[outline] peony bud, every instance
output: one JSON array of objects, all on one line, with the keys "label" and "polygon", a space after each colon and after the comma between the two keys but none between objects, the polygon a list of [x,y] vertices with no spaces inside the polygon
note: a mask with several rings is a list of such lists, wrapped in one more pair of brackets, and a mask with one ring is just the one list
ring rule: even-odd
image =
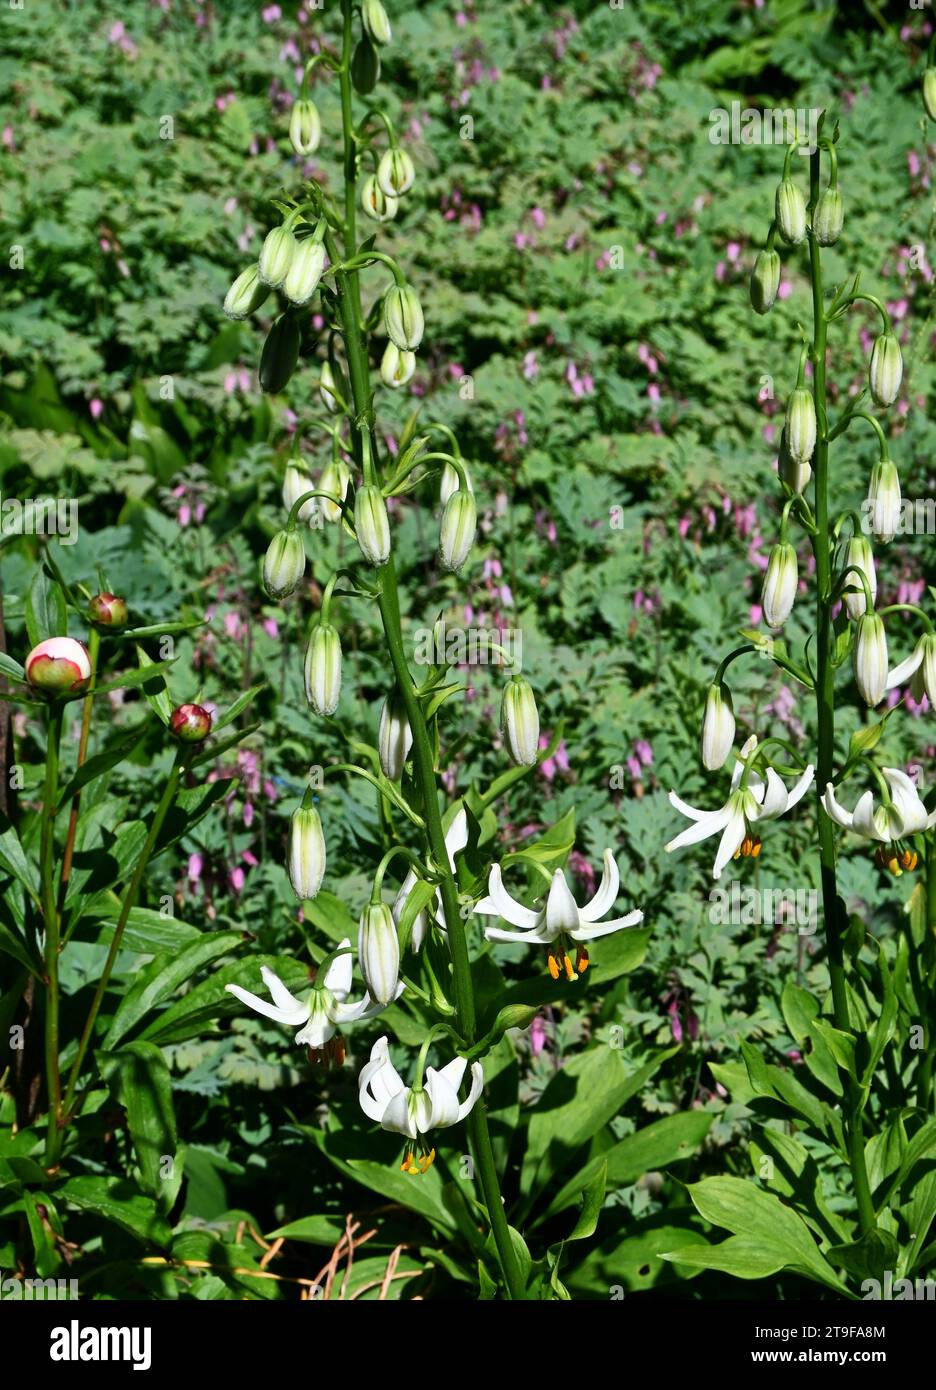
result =
[{"label": "peony bud", "polygon": [[358,943],[358,955],[362,973],[372,999],[382,1005],[390,1004],[396,996],[399,982],[400,955],[398,935],[390,908],[384,903],[370,903],[360,917]]},{"label": "peony bud", "polygon": [[[322,471],[319,483],[319,489],[345,501],[351,477],[351,472],[344,460],[340,458],[331,460]],[[338,503],[325,497],[318,499],[325,519],[330,522],[336,522],[342,517],[342,510]]]},{"label": "peony bud", "polygon": [[272,229],[267,235],[260,253],[258,264],[259,279],[270,288],[277,288],[283,285],[297,247],[296,239],[291,230],[287,229],[283,224]]},{"label": "peony bud", "polygon": [[870,528],[875,539],[885,543],[892,541],[900,529],[901,515],[901,493],[899,477],[896,466],[890,459],[883,459],[876,464],[872,471],[868,497],[864,505],[864,514],[870,513]]},{"label": "peony bud", "polygon": [[790,454],[787,442],[786,426],[781,430],[781,436],[778,461],[778,472],[780,477],[793,493],[798,494],[803,492],[811,480],[812,470],[810,463],[798,463],[793,460]]},{"label": "peony bud", "polygon": [[385,775],[392,781],[399,781],[402,776],[406,759],[412,746],[413,738],[402,698],[395,693],[385,698],[382,706],[378,731],[378,749],[381,767]]},{"label": "peony bud", "polygon": [[212,723],[212,714],[199,704],[189,703],[177,707],[171,714],[169,725],[170,731],[182,742],[200,742],[205,740],[211,731]]},{"label": "peony bud", "polygon": [[[290,462],[286,469],[282,492],[283,503],[288,513],[302,496],[315,490],[315,485],[309,471],[296,463]],[[310,525],[314,523],[317,511],[317,499],[310,497],[301,507],[298,513],[298,520]]]},{"label": "peony bud", "polygon": [[361,197],[361,208],[372,219],[381,223],[393,220],[396,216],[399,204],[396,196],[388,196],[380,186],[375,175],[369,175],[365,180],[362,186]]},{"label": "peony bud", "polygon": [[354,515],[356,536],[364,558],[373,566],[382,566],[389,558],[391,547],[388,514],[383,496],[377,485],[365,484],[355,494]]},{"label": "peony bud", "polygon": [[378,48],[365,35],[356,45],[352,56],[351,75],[353,86],[358,93],[366,96],[372,92],[380,77],[381,66]]},{"label": "peony bud", "polygon": [[296,305],[303,305],[309,302],[318,287],[325,266],[326,254],[324,244],[310,237],[298,242],[289,270],[283,285],[283,291],[288,299]]},{"label": "peony bud", "polygon": [[450,497],[444,507],[440,530],[440,557],[443,567],[450,572],[459,572],[467,559],[475,539],[477,523],[477,511],[474,497],[467,489],[459,488]]},{"label": "peony bud", "polygon": [[[872,546],[867,537],[858,535],[850,539],[846,552],[845,566],[861,571],[867,579],[873,606],[877,593],[877,578]],[[852,593],[846,592],[843,597],[848,617],[857,621],[866,611],[867,605],[864,588],[858,574],[852,573],[846,577],[846,585],[856,590]]]},{"label": "peony bud", "polygon": [[860,696],[872,710],[881,702],[887,686],[888,658],[886,635],[883,620],[874,612],[862,614],[857,623],[854,651],[854,673]]},{"label": "peony bud", "polygon": [[109,593],[100,593],[90,600],[88,612],[90,620],[99,627],[115,629],[123,628],[126,624],[128,619],[128,611],[126,602],[122,597]]},{"label": "peony bud", "polygon": [[268,334],[262,351],[259,372],[261,389],[266,393],[275,394],[284,389],[291,377],[298,363],[300,344],[300,330],[298,322],[288,314],[284,314],[275,321]]},{"label": "peony bud", "polygon": [[320,398],[327,409],[334,413],[339,413],[342,409],[340,401],[334,393],[336,385],[335,378],[330,362],[326,360],[322,363],[319,382],[319,392]]},{"label": "peony bud", "polygon": [[925,110],[931,120],[936,121],[936,68],[929,67],[924,71],[923,86],[923,94]]},{"label": "peony bud", "polygon": [[390,43],[392,36],[390,22],[381,0],[363,0],[361,11],[363,26],[368,36],[374,44],[384,46]]},{"label": "peony bud", "polygon": [[334,713],[339,701],[342,670],[342,652],[338,630],[329,622],[319,622],[313,630],[307,648],[304,666],[305,689],[307,701],[315,713],[323,717],[329,717]]},{"label": "peony bud", "polygon": [[262,566],[262,580],[265,591],[272,599],[281,599],[293,593],[301,581],[305,572],[306,556],[302,538],[296,531],[282,530],[274,536],[267,549]]},{"label": "peony bud", "polygon": [[763,585],[761,602],[766,622],[772,628],[782,627],[790,616],[797,593],[798,579],[797,557],[793,545],[783,542],[774,546],[770,555]]},{"label": "peony bud", "polygon": [[398,199],[412,188],[415,178],[415,168],[408,152],[399,147],[392,147],[383,154],[377,168],[377,180],[384,193],[389,197]]},{"label": "peony bud", "polygon": [[781,236],[789,244],[796,245],[802,243],[806,235],[806,208],[802,193],[792,179],[784,178],[777,187],[775,199],[775,216]]},{"label": "peony bud", "polygon": [[255,263],[240,273],[231,286],[224,300],[223,311],[229,317],[235,320],[244,320],[263,304],[270,293],[270,287],[259,279],[259,266]]},{"label": "peony bud", "polygon": [[320,815],[314,807],[301,805],[291,815],[288,856],[288,870],[291,883],[297,898],[302,901],[315,898],[320,889],[326,866],[326,848]]},{"label": "peony bud", "polygon": [[394,285],[385,294],[383,302],[384,325],[389,339],[402,351],[415,351],[419,347],[424,331],[424,320],[422,308],[414,291],[407,285],[402,286]]},{"label": "peony bud", "polygon": [[893,333],[883,333],[875,341],[872,349],[869,367],[869,383],[872,396],[876,404],[881,407],[889,407],[896,398],[901,384],[903,367],[900,347],[897,339]]},{"label": "peony bud", "polygon": [[292,109],[289,128],[289,136],[296,154],[302,156],[314,153],[320,143],[321,135],[321,120],[316,106],[310,99],[300,99],[295,102]]},{"label": "peony bud", "polygon": [[53,637],[44,640],[31,649],[26,659],[25,670],[27,681],[36,688],[54,694],[61,694],[81,690],[91,678],[91,666],[88,653],[83,643],[68,637]]},{"label": "peony bud", "polygon": [[539,748],[539,718],[533,691],[528,681],[523,677],[513,676],[504,689],[501,712],[501,729],[511,758],[517,766],[533,766],[537,760]]},{"label": "peony bud", "polygon": [[752,307],[760,315],[766,314],[774,304],[779,288],[781,272],[781,263],[779,254],[774,249],[763,249],[757,255],[750,282],[750,295]]},{"label": "peony bud", "polygon": [[813,233],[819,245],[830,246],[836,243],[842,231],[844,216],[844,208],[841,194],[837,187],[826,188],[819,198],[813,211],[812,222]]},{"label": "peony bud", "polygon": [[815,406],[812,393],[807,387],[798,387],[792,391],[787,406],[785,426],[787,445],[791,459],[797,464],[808,463],[814,452],[817,435],[817,422]]},{"label": "peony bud", "polygon": [[393,343],[388,343],[382,358],[380,370],[381,378],[385,385],[393,389],[401,388],[410,381],[415,372],[416,360],[414,352],[402,351]]},{"label": "peony bud", "polygon": [[736,724],[730,690],[723,681],[710,686],[706,698],[701,737],[701,754],[703,766],[709,771],[715,771],[722,768],[730,753],[734,742]]}]

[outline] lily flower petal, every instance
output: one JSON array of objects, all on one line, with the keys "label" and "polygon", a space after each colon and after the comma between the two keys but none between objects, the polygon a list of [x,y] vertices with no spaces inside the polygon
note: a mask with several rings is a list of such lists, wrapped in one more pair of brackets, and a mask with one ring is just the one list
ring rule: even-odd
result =
[{"label": "lily flower petal", "polygon": [[584,921],[593,922],[604,916],[613,905],[619,889],[620,877],[615,859],[610,849],[606,849],[603,858],[603,872],[601,881],[597,891],[590,901],[580,910],[580,916]]}]

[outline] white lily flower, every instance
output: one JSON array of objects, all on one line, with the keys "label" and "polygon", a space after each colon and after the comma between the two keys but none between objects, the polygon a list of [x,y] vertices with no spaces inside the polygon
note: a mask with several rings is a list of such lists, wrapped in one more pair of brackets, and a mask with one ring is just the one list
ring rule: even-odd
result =
[{"label": "white lily flower", "polygon": [[[585,907],[579,908],[569,888],[563,870],[557,869],[554,873],[545,905],[538,910],[528,908],[515,900],[504,888],[500,865],[491,866],[487,896],[476,905],[478,913],[502,918],[521,930],[514,932],[492,927],[485,928],[486,939],[500,942],[546,945],[549,974],[556,980],[563,971],[571,982],[589,966],[587,943],[620,930],[636,926],[644,919],[641,909],[603,923],[598,920],[612,907],[618,892],[620,876],[612,851],[606,848],[603,858],[603,874],[598,890]],[[573,970],[568,940],[577,943],[576,964]]]},{"label": "white lily flower", "polygon": [[420,1158],[407,1149],[401,1170],[414,1175],[427,1170],[436,1154],[423,1137],[431,1131],[450,1126],[465,1118],[477,1101],[483,1088],[483,1071],[479,1061],[471,1064],[471,1085],[467,1099],[459,1102],[458,1093],[468,1064],[466,1059],[458,1056],[439,1070],[427,1066],[424,1082],[406,1086],[390,1060],[387,1039],[384,1035],[374,1043],[368,1063],[362,1068],[359,1079],[359,1100],[364,1113],[386,1130],[402,1134],[415,1145]]},{"label": "white lily flower", "polygon": [[749,773],[745,788],[741,784],[746,759],[757,746],[757,737],[752,735],[743,746],[733,773],[730,794],[725,804],[716,811],[699,810],[682,801],[674,791],[669,792],[669,800],[674,807],[694,822],[665,846],[666,853],[693,844],[720,833],[721,838],[713,869],[713,878],[717,880],[730,860],[742,856],[758,857],[761,841],[751,828],[760,821],[774,819],[784,814],[799,802],[814,780],[814,769],[811,763],[789,790],[774,769],[768,767],[766,779],[753,770]]},{"label": "white lily flower", "polygon": [[[326,972],[321,987],[310,989],[306,1003],[293,995],[274,972],[265,966],[261,967],[261,976],[272,998],[272,1003],[235,984],[227,984],[225,989],[258,1014],[284,1025],[300,1027],[295,1039],[297,1044],[309,1046],[311,1061],[341,1064],[344,1058],[344,1048],[339,1036],[337,1043],[332,1043],[339,1026],[373,1017],[383,1011],[384,1005],[373,1001],[367,992],[358,1003],[348,1003],[347,998],[352,986],[352,959],[349,939],[345,938],[339,945],[337,954]],[[399,997],[404,988],[401,981],[394,997]]]},{"label": "white lily flower", "polygon": [[[454,855],[466,848],[468,840],[468,825],[466,812],[463,807],[458,811],[445,835],[445,844],[450,869],[455,872]],[[417,874],[411,869],[404,879],[392,907],[394,921],[398,924],[407,900],[417,881]],[[422,909],[414,920],[410,941],[411,950],[418,953],[424,943],[429,925],[428,909]],[[435,921],[444,932],[445,922],[441,894],[437,891]]]},{"label": "white lily flower", "polygon": [[883,776],[891,796],[891,804],[875,807],[873,792],[867,789],[861,796],[851,813],[836,800],[833,784],[827,784],[822,799],[823,810],[836,824],[866,839],[875,841],[886,847],[877,852],[878,863],[898,876],[903,869],[913,870],[917,863],[917,854],[912,848],[900,846],[899,842],[910,835],[922,833],[936,825],[936,811],[928,813],[915,784],[903,770],[882,767]]},{"label": "white lily flower", "polygon": [[932,706],[936,707],[936,634],[924,633],[919,640],[912,654],[887,674],[886,686],[888,690],[903,685],[909,681],[913,698],[919,704],[925,694]]}]

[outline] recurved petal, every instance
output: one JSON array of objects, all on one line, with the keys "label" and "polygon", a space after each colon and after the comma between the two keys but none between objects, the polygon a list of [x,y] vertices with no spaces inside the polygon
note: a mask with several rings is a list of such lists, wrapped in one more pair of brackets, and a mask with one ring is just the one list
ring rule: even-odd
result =
[{"label": "recurved petal", "polygon": [[456,1122],[458,1117],[459,1105],[456,1086],[441,1072],[429,1067],[426,1071],[426,1080],[425,1089],[430,1099],[431,1107],[424,1126],[426,1130],[446,1127]]},{"label": "recurved petal", "polygon": [[924,652],[922,645],[918,644],[910,656],[896,666],[888,673],[886,685],[887,690],[906,684],[923,662]]},{"label": "recurved petal", "polygon": [[835,797],[833,783],[827,783],[822,799],[822,805],[827,815],[839,826],[846,829],[851,829],[853,824],[853,814],[840,804]]},{"label": "recurved petal", "polygon": [[721,832],[732,820],[733,808],[730,801],[718,810],[707,813],[665,845],[665,851],[669,852],[699,842]]},{"label": "recurved petal", "polygon": [[414,1140],[418,1137],[418,1131],[414,1116],[411,1113],[409,1088],[405,1088],[391,1099],[385,1109],[380,1122],[384,1129],[400,1133]]},{"label": "recurved petal", "polygon": [[715,880],[719,879],[724,868],[732,859],[735,853],[740,847],[747,832],[747,826],[744,814],[738,809],[733,811],[722,836],[713,869],[713,876]]},{"label": "recurved petal", "polygon": [[281,1024],[294,1026],[306,1021],[309,1016],[309,1009],[295,1001],[295,1005],[289,1009],[282,1009],[235,984],[228,984],[225,988],[243,1003],[261,1015]]},{"label": "recurved petal", "polygon": [[330,991],[339,1003],[344,1001],[351,989],[353,966],[350,938],[345,938],[340,942],[337,954],[329,967],[324,980],[324,987]]},{"label": "recurved petal", "polygon": [[600,919],[613,905],[618,893],[620,880],[619,871],[614,857],[610,849],[605,849],[603,859],[603,875],[597,891],[593,897],[580,912],[580,918],[586,922],[594,922]]},{"label": "recurved petal", "polygon": [[786,811],[790,810],[798,803],[813,784],[815,776],[815,767],[810,763],[788,792]]},{"label": "recurved petal", "polygon": [[483,1086],[483,1071],[481,1063],[476,1061],[471,1065],[471,1085],[468,1097],[461,1103],[458,1110],[457,1119],[462,1120],[471,1110],[481,1094]]},{"label": "recurved petal", "polygon": [[300,1011],[304,1013],[308,1012],[307,1007],[290,992],[275,973],[266,966],[262,966],[260,973],[276,1007],[283,1011],[290,1012]]},{"label": "recurved petal", "polygon": [[874,799],[871,790],[866,790],[857,802],[852,818],[852,830],[866,838],[877,840],[883,840],[888,837],[882,833],[877,824],[874,812]]},{"label": "recurved petal", "polygon": [[546,935],[552,939],[562,931],[572,932],[579,926],[579,910],[562,870],[557,868],[553,875],[546,906]]},{"label": "recurved petal", "polygon": [[488,896],[477,905],[476,911],[486,915],[496,915],[516,926],[526,930],[534,930],[538,928],[545,915],[527,908],[512,898],[503,885],[500,865],[494,864],[490,871],[488,887]]},{"label": "recurved petal", "polygon": [[640,910],[635,910],[625,916],[603,923],[581,927],[569,934],[576,942],[585,942],[594,940],[621,930],[636,926],[644,919],[644,913]]}]

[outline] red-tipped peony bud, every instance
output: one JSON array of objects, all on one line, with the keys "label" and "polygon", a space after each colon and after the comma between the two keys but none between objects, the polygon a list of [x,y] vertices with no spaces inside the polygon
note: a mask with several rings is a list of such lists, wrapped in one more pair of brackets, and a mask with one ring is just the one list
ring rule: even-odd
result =
[{"label": "red-tipped peony bud", "polygon": [[128,610],[124,598],[110,593],[100,593],[91,600],[89,606],[89,618],[95,624],[101,627],[116,629],[124,627],[128,619]]},{"label": "red-tipped peony bud", "polygon": [[89,681],[91,674],[91,664],[86,648],[80,641],[67,637],[53,637],[42,641],[29,652],[25,665],[27,680],[36,688],[55,694],[61,694],[80,689]]},{"label": "red-tipped peony bud", "polygon": [[190,703],[181,705],[174,710],[170,718],[170,730],[181,742],[200,742],[207,738],[211,731],[212,723],[212,716],[209,711],[200,705]]}]

